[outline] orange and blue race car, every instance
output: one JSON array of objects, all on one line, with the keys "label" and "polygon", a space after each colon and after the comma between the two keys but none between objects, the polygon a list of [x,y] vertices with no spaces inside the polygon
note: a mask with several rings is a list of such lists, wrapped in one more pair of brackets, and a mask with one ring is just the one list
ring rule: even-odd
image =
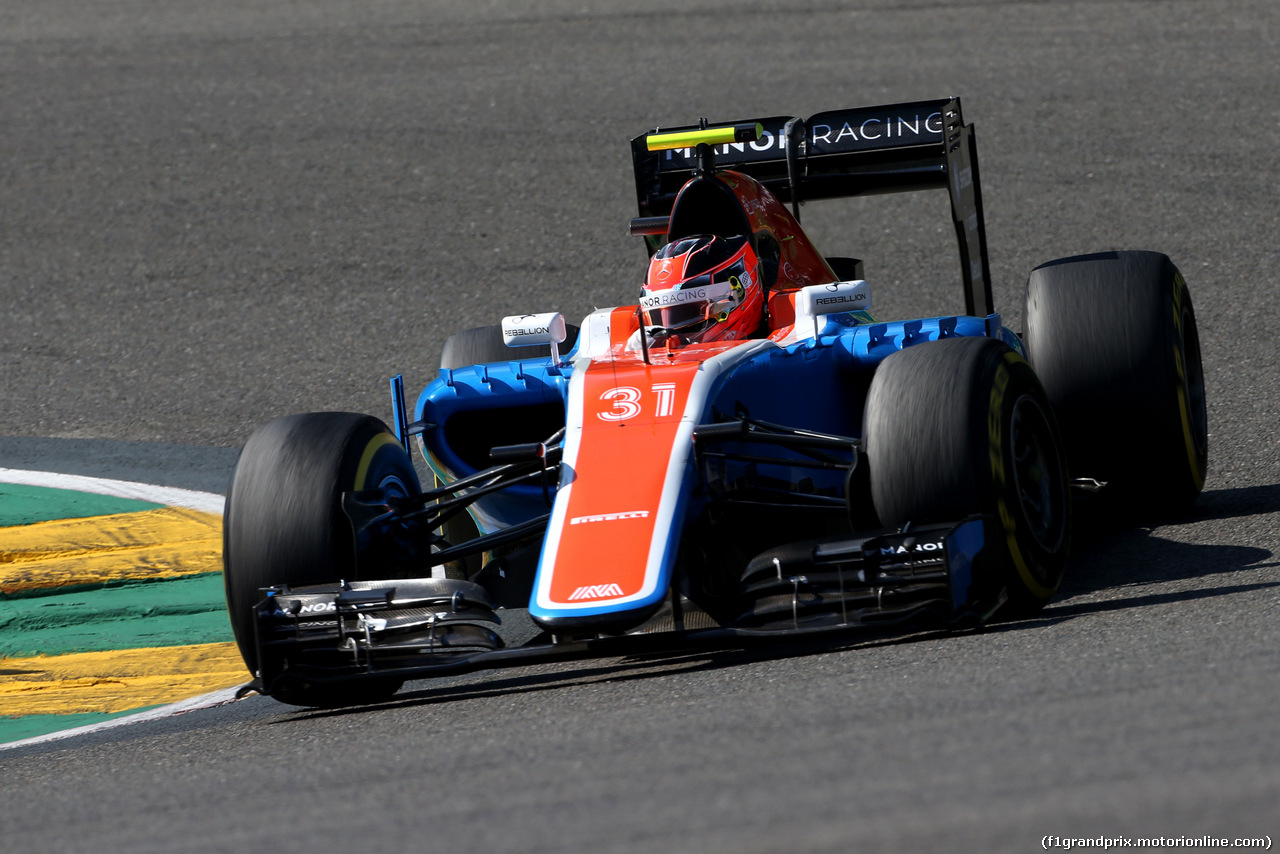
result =
[{"label": "orange and blue race car", "polygon": [[[1208,456],[1205,399],[1196,322],[1186,283],[1170,259],[1152,251],[1112,251],[1051,261],[1030,271],[1020,335],[1007,328],[993,306],[974,131],[962,118],[959,98],[665,129],[632,141],[639,214],[630,224],[649,252],[637,302],[593,312],[574,327],[555,311],[530,314],[458,333],[443,344],[440,373],[409,410],[400,377],[391,379],[392,424],[352,413],[312,413],[276,419],[256,431],[243,448],[227,497],[224,525],[226,596],[237,642],[261,692],[299,706],[368,702],[388,697],[408,679],[553,659],[894,626],[969,627],[1035,613],[1054,595],[1066,568],[1075,496],[1095,492],[1155,515],[1185,510],[1202,489]],[[800,226],[800,202],[916,189],[947,191],[959,249],[964,315],[877,320],[859,259],[823,256]],[[415,443],[423,456],[421,480],[408,451]]]}]

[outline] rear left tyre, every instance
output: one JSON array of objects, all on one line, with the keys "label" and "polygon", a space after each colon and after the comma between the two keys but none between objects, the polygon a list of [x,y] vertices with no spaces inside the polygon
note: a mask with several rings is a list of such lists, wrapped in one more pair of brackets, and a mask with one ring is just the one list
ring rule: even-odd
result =
[{"label": "rear left tyre", "polygon": [[1208,439],[1204,381],[1197,324],[1189,290],[1180,272],[1168,257],[1156,252],[1126,251],[1065,258],[1037,267],[1030,275],[1025,295],[1024,338],[1029,360],[1039,377],[1062,427],[1071,475],[1104,482],[1115,500],[1111,503],[1127,516],[1166,516],[1185,512],[1203,489],[1207,469]]}]

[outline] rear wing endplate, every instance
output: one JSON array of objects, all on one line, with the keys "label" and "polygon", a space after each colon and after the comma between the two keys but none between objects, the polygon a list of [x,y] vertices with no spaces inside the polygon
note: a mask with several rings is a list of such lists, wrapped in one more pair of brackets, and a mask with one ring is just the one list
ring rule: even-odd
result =
[{"label": "rear wing endplate", "polygon": [[[764,184],[781,202],[791,203],[798,216],[798,206],[803,201],[930,189],[948,189],[958,242],[968,315],[985,316],[994,312],[973,125],[964,123],[958,98],[822,112],[805,119],[781,116],[716,123],[712,127],[758,123],[764,130],[756,140],[714,146],[716,167],[741,172]],[[631,140],[640,217],[663,217],[669,214],[676,195],[699,167],[695,148],[648,151],[645,134]],[[663,133],[698,130],[701,126],[659,129]]]}]

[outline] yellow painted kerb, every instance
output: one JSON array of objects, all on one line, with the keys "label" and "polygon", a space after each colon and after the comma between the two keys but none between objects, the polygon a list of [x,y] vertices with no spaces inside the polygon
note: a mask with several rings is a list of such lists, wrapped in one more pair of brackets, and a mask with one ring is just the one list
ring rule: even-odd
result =
[{"label": "yellow painted kerb", "polygon": [[0,717],[46,714],[111,713],[170,703],[244,683],[251,679],[234,642],[186,646],[0,659]]},{"label": "yellow painted kerb", "polygon": [[42,522],[0,530],[0,592],[10,594],[23,591],[102,583],[110,581],[164,579],[221,571],[221,517],[211,513],[169,507],[148,511],[69,520]]}]

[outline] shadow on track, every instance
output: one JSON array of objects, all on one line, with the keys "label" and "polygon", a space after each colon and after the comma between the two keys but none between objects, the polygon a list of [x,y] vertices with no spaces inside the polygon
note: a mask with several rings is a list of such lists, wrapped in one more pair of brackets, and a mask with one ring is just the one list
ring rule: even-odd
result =
[{"label": "shadow on track", "polygon": [[1280,484],[1273,485],[1216,490],[1206,492],[1201,495],[1188,517],[1188,521],[1208,521],[1275,513],[1280,513]]},{"label": "shadow on track", "polygon": [[[1125,523],[1125,510],[1101,502],[1081,505],[1077,512],[1075,543],[1068,571],[1058,595],[1058,599],[1105,589],[1185,580],[1258,569],[1275,565],[1266,562],[1274,557],[1271,551],[1260,547],[1185,543],[1159,537],[1156,533],[1164,526],[1193,525],[1203,522],[1262,515],[1280,512],[1280,485],[1205,492],[1187,515],[1150,527]],[[1204,590],[1203,595],[1214,595],[1214,590]]]},{"label": "shadow on track", "polygon": [[947,631],[915,629],[892,634],[882,631],[870,636],[864,633],[853,637],[794,639],[779,638],[753,643],[750,647],[685,649],[677,651],[657,652],[598,661],[584,667],[578,662],[531,665],[517,675],[464,685],[430,686],[403,691],[390,700],[379,704],[321,709],[297,709],[295,714],[283,715],[271,723],[283,723],[355,714],[378,709],[408,708],[467,700],[498,698],[509,695],[599,684],[631,682],[682,674],[720,671],[758,662],[775,661],[848,651],[893,646],[947,637]]}]

